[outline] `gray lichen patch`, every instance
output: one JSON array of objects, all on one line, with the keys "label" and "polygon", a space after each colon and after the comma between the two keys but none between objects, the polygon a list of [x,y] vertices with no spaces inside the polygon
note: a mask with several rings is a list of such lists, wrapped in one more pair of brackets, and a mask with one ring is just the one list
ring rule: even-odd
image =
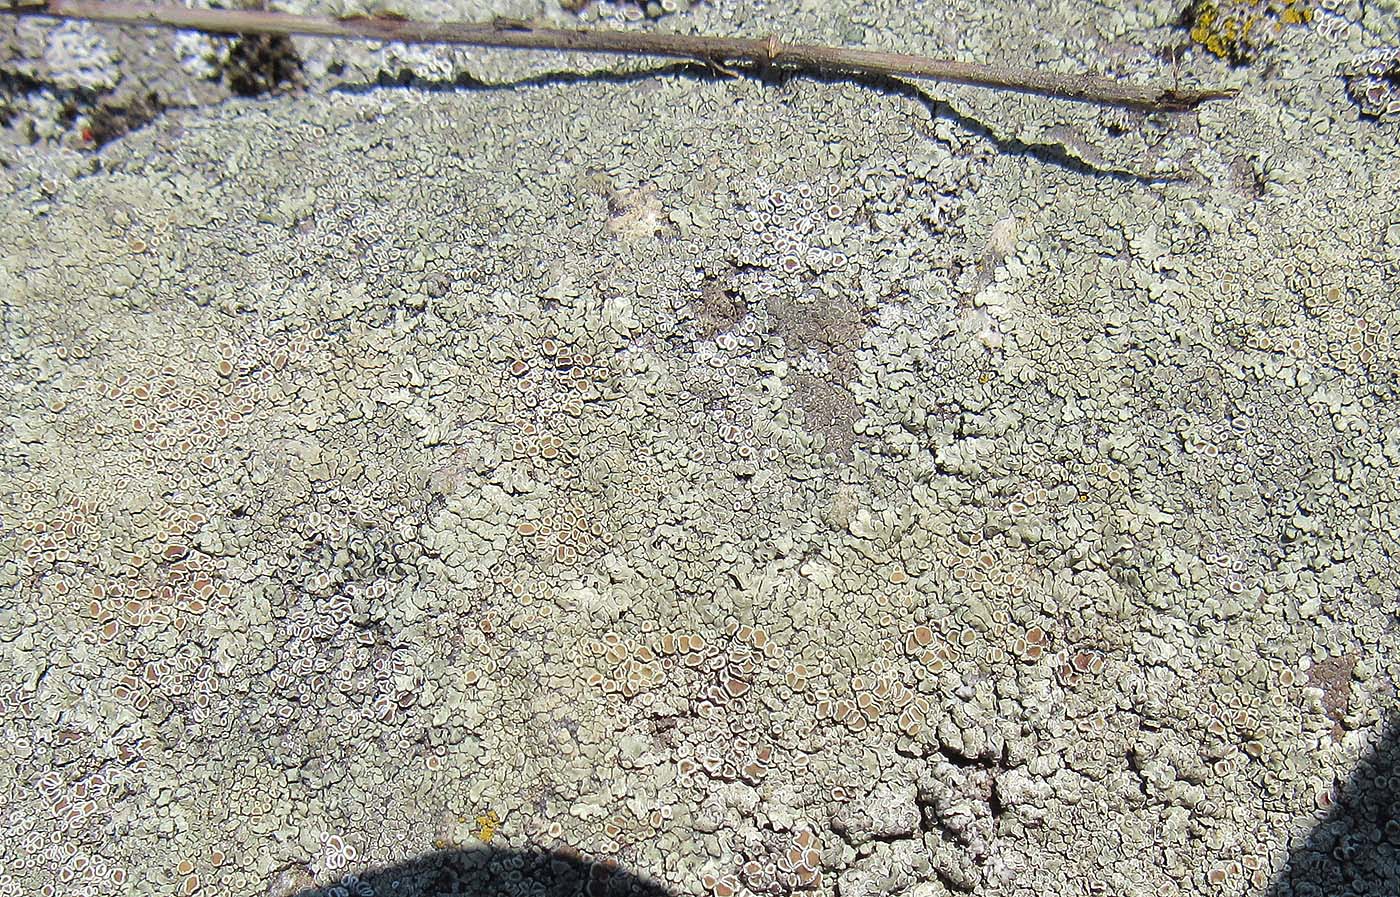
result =
[{"label": "gray lichen patch", "polygon": [[[267,894],[363,886],[360,876],[430,850],[493,846],[614,862],[682,894],[1061,892],[1073,880],[1125,894],[1265,890],[1320,815],[1347,803],[1344,782],[1396,710],[1395,578],[1400,422],[1395,393],[1395,146],[1310,80],[1291,105],[1250,97],[1163,128],[1161,153],[1204,177],[1160,183],[1078,167],[898,91],[801,79],[781,85],[677,78],[457,92],[396,90],[250,102],[168,117],[103,149],[100,170],[32,156],[7,173],[0,270],[7,338],[0,347],[0,588],[2,771],[13,787],[0,884],[8,892]],[[1009,132],[1047,135],[1066,121],[1018,120],[1019,100],[986,107]],[[1344,868],[1395,881],[1382,850]],[[1306,71],[1335,71],[1320,44]],[[1394,838],[1362,818],[1356,837]]]}]

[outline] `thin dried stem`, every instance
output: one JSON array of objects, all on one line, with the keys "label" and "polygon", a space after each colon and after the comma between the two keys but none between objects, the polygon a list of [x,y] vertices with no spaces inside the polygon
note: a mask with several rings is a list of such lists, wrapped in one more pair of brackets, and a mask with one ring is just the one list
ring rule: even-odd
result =
[{"label": "thin dried stem", "polygon": [[529,22],[499,19],[489,23],[427,22],[388,16],[316,17],[274,12],[190,8],[116,0],[0,0],[0,10],[21,14],[229,34],[307,35],[351,39],[626,54],[705,60],[720,69],[742,62],[761,68],[815,69],[923,78],[1147,110],[1179,110],[1235,95],[1233,89],[1188,89],[1127,84],[1088,74],[1063,74],[1040,70],[946,60],[890,52],[781,42],[776,36],[754,39],[610,30],[564,29],[537,26]]}]

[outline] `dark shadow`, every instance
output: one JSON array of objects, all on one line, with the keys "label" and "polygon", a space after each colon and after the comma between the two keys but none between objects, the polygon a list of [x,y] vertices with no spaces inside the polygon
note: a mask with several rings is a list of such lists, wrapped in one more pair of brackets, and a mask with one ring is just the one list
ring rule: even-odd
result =
[{"label": "dark shadow", "polygon": [[[991,127],[925,91],[916,81],[892,75],[822,70],[764,69],[750,64],[736,64],[724,70],[698,62],[679,62],[628,71],[598,70],[587,72],[549,72],[508,81],[486,82],[464,73],[451,80],[420,79],[407,69],[396,76],[383,72],[375,83],[344,84],[328,89],[328,93],[362,94],[385,88],[408,87],[425,91],[510,91],[524,88],[595,83],[623,85],[659,78],[683,78],[699,81],[729,80],[736,77],[751,77],[779,85],[797,77],[828,84],[845,83],[857,85],[886,95],[904,98],[922,105],[933,119],[946,119],[992,145],[998,154],[1028,157],[1078,175],[1146,185],[1152,185],[1189,180],[1185,174],[1139,172],[1125,168],[1092,164],[1071,154],[1064,146],[1053,142],[1035,142],[999,135]],[[1168,116],[1178,114],[1172,111],[1133,112],[1134,116]]]},{"label": "dark shadow", "polygon": [[1336,798],[1326,818],[1317,824],[1303,845],[1295,849],[1269,891],[1269,897],[1397,897],[1400,893],[1400,717],[1388,720],[1379,746],[1360,762]]},{"label": "dark shadow", "polygon": [[669,892],[658,884],[623,870],[610,860],[590,860],[573,852],[516,851],[485,846],[437,851],[396,866],[366,871],[322,883],[312,889],[295,891],[293,897],[353,897],[371,894],[381,897],[502,897],[507,894],[522,897],[669,897]]},{"label": "dark shadow", "polygon": [[548,72],[507,81],[494,82],[484,81],[464,72],[452,79],[423,79],[407,68],[396,75],[382,71],[375,82],[339,84],[326,90],[327,94],[367,94],[381,89],[409,87],[426,92],[491,91],[510,91],[533,87],[564,86],[587,83],[623,85],[668,77],[685,77],[695,80],[708,80],[728,77],[700,63],[680,62],[627,71],[608,70]]},{"label": "dark shadow", "polygon": [[[338,877],[305,889],[268,892],[295,897],[362,897],[366,895],[401,897],[497,897],[507,894],[535,897],[671,897],[664,887],[605,860],[592,861],[571,851],[545,852],[482,847],[437,851],[399,865],[366,871],[342,879]],[[1397,897],[1400,893],[1400,717],[1390,721],[1378,748],[1359,763],[1325,820],[1317,825],[1302,846],[1295,849],[1269,890],[1268,897]]]},{"label": "dark shadow", "polygon": [[[1063,145],[1053,142],[1028,141],[998,134],[988,125],[971,115],[954,108],[951,104],[928,93],[914,81],[891,75],[818,71],[802,71],[799,76],[826,83],[845,82],[857,84],[889,95],[902,97],[923,105],[934,119],[943,118],[992,145],[998,154],[1033,158],[1042,163],[1084,176],[1145,185],[1162,184],[1187,180],[1187,176],[1177,173],[1153,173],[1106,165],[1096,165],[1074,155]],[[1149,115],[1168,116],[1178,114],[1174,111],[1136,112],[1130,113],[1140,117]],[[1042,98],[1049,102],[1070,102],[1062,99]]]}]

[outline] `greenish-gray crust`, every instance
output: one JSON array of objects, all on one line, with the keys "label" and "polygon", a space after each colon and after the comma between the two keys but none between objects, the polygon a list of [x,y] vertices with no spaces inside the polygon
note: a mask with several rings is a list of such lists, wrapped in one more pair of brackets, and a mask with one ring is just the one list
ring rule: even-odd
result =
[{"label": "greenish-gray crust", "polygon": [[[279,893],[486,836],[478,816],[497,814],[491,843],[608,856],[682,894],[712,893],[706,882],[843,894],[1062,893],[1068,880],[1135,895],[1262,889],[1396,709],[1400,464],[1397,155],[1393,126],[1359,117],[1334,72],[1371,34],[1341,26],[1285,34],[1273,76],[1243,70],[1237,102],[1160,118],[956,90],[931,98],[849,82],[614,78],[459,91],[384,89],[224,104],[165,116],[93,156],[24,152],[5,169],[0,248],[0,516],[0,780],[8,785],[0,894],[78,882],[97,895],[202,887],[224,895]],[[1092,21],[1073,53],[1145,67],[1171,8],[1070,4],[1003,13],[1026,43],[1002,51],[1069,65],[1032,27]],[[848,16],[873,44],[950,29],[895,6]],[[962,52],[987,54],[994,33],[971,2],[957,7]],[[837,13],[796,10],[802,28],[833,35]],[[1187,57],[1191,75],[1216,74],[1209,58]],[[696,16],[752,15],[719,3]]]}]

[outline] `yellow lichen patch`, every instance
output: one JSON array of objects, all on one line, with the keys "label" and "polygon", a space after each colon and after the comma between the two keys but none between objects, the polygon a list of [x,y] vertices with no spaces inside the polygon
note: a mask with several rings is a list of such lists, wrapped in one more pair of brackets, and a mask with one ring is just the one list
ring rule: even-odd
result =
[{"label": "yellow lichen patch", "polygon": [[489,809],[475,817],[475,835],[481,842],[489,844],[493,839],[499,828],[500,818],[496,812]]},{"label": "yellow lichen patch", "polygon": [[1189,29],[1191,39],[1214,54],[1235,64],[1252,62],[1262,47],[1267,46],[1284,26],[1310,23],[1316,14],[1309,0],[1193,0],[1184,13],[1183,20]]}]

